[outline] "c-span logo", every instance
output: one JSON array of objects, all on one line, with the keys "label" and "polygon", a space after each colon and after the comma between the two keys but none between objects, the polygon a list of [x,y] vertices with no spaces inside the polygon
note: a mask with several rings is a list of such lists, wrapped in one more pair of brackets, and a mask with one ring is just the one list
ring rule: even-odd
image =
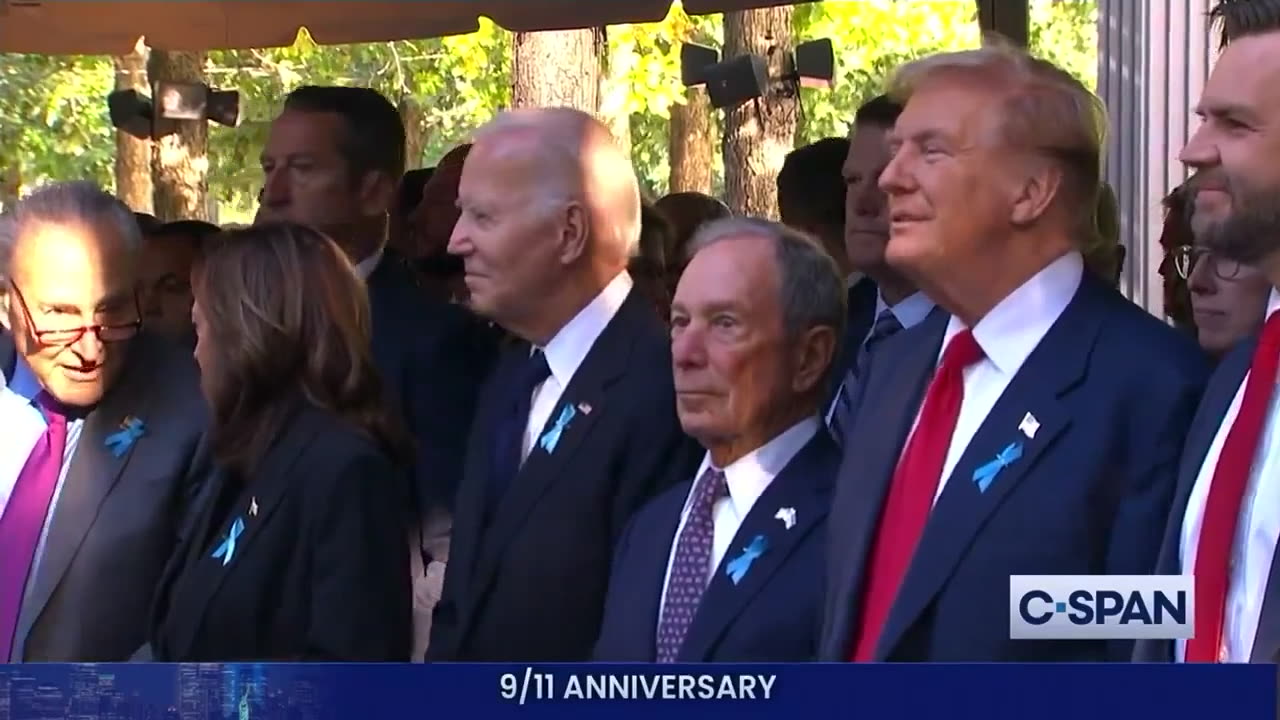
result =
[{"label": "c-span logo", "polygon": [[1194,617],[1194,579],[1188,575],[1010,575],[1010,639],[1184,639],[1192,637]]}]

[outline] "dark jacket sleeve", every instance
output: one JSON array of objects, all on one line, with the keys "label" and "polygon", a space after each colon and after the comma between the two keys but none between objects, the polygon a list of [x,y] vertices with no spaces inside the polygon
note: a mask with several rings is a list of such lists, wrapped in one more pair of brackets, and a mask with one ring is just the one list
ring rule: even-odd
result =
[{"label": "dark jacket sleeve", "polygon": [[310,615],[307,635],[309,659],[337,661],[405,661],[409,658],[412,635],[412,616],[407,533],[399,506],[400,486],[398,471],[385,459],[374,454],[353,458],[342,470],[313,479],[305,500],[304,542],[309,546],[311,588]]}]

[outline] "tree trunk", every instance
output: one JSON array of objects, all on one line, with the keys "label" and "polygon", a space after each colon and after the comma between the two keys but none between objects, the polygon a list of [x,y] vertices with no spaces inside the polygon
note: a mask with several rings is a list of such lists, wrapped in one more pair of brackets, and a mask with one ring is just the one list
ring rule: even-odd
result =
[{"label": "tree trunk", "polygon": [[399,111],[404,125],[406,136],[406,171],[422,167],[427,138],[423,126],[423,112],[420,105],[411,99],[405,98],[399,102]]},{"label": "tree trunk", "polygon": [[595,115],[600,110],[599,89],[603,58],[608,47],[603,27],[577,30],[516,33],[513,42],[512,103],[515,108],[566,106],[576,108]]},{"label": "tree trunk", "polygon": [[634,41],[628,45],[608,43],[607,30],[605,30],[606,50],[603,66],[599,76],[598,106],[601,119],[609,128],[618,146],[629,156],[631,152],[631,116],[629,105],[629,88],[626,77],[627,69],[621,61],[622,57],[634,51]]},{"label": "tree trunk", "polygon": [[[207,202],[207,173],[208,167],[207,146],[208,120],[163,121],[163,136],[153,142],[152,166],[154,215],[163,222],[184,219],[210,220],[210,214]],[[148,63],[148,77],[153,86],[162,81],[203,83],[204,79],[204,66],[205,56],[203,52],[175,52],[152,49]]]},{"label": "tree trunk", "polygon": [[791,48],[791,6],[783,6],[726,13],[724,17],[724,58],[731,59],[751,52],[768,59],[771,82],[765,97],[729,110],[726,114],[723,141],[726,201],[735,213],[771,218],[777,218],[776,178],[787,153],[794,147],[797,117],[797,102],[793,91],[777,80],[784,71]]},{"label": "tree trunk", "polygon": [[17,202],[21,196],[23,180],[21,167],[19,163],[15,163],[7,168],[0,168],[0,211],[9,211]]},{"label": "tree trunk", "polygon": [[714,154],[712,139],[713,120],[709,100],[704,88],[697,87],[686,90],[684,103],[672,105],[669,132],[669,143],[670,175],[668,192],[699,192],[710,195],[712,188],[712,165]]},{"label": "tree trunk", "polygon": [[[140,139],[121,131],[115,131],[116,151],[114,167],[115,193],[118,198],[136,212],[152,213],[153,197],[151,158],[152,150],[150,140]],[[146,67],[146,46],[140,43],[134,52],[113,58],[115,70],[115,90],[134,90],[149,95]]]}]

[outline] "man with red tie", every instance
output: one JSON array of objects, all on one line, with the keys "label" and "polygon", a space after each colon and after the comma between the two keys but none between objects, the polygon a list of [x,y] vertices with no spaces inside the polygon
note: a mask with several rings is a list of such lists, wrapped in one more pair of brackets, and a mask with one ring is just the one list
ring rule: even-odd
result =
[{"label": "man with red tie", "polygon": [[889,197],[891,230],[885,258],[939,305],[927,320],[884,341],[868,363],[862,398],[851,421],[829,522],[827,589],[819,658],[828,661],[1076,661],[1129,660],[1133,642],[1016,640],[1010,638],[1010,575],[1032,574],[1144,574],[1153,569],[1173,492],[1182,444],[1208,370],[1195,344],[1128,301],[1104,280],[1085,270],[1080,248],[1092,237],[1105,118],[1102,102],[1069,74],[1016,48],[986,47],[924,58],[898,69],[890,93],[905,103],[891,135],[892,158],[878,180]]},{"label": "man with red tie", "polygon": [[[1275,393],[1280,346],[1280,292],[1272,291],[1261,336],[1242,343],[1220,361],[1189,433],[1175,501],[1157,571],[1195,575],[1194,637],[1185,641],[1141,641],[1134,658],[1143,661],[1275,663],[1280,660],[1280,576],[1273,568],[1280,531],[1280,445],[1277,441]],[[1181,160],[1195,172],[1186,185],[1196,243],[1210,251],[1198,262],[1237,262],[1256,266],[1274,286],[1280,285],[1280,166],[1274,161],[1280,151],[1280,9],[1270,3],[1221,2],[1211,13],[1222,25],[1225,48],[1204,88],[1197,111],[1205,120],[1181,152]]]}]

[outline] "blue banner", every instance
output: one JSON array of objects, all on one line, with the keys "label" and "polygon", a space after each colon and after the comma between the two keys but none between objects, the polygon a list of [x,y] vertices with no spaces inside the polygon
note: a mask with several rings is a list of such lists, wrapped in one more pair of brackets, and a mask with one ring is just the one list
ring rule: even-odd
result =
[{"label": "blue banner", "polygon": [[984,720],[1132,720],[1143,717],[1164,720],[1274,720],[1277,716],[1277,667],[1272,665],[924,665],[864,664],[655,666],[651,665],[482,665],[121,664],[75,665],[0,665],[0,718],[7,720],[348,720],[374,720],[455,716],[463,720],[487,720],[492,717],[556,718],[644,718],[648,720],[834,717],[921,719],[974,717]]}]

